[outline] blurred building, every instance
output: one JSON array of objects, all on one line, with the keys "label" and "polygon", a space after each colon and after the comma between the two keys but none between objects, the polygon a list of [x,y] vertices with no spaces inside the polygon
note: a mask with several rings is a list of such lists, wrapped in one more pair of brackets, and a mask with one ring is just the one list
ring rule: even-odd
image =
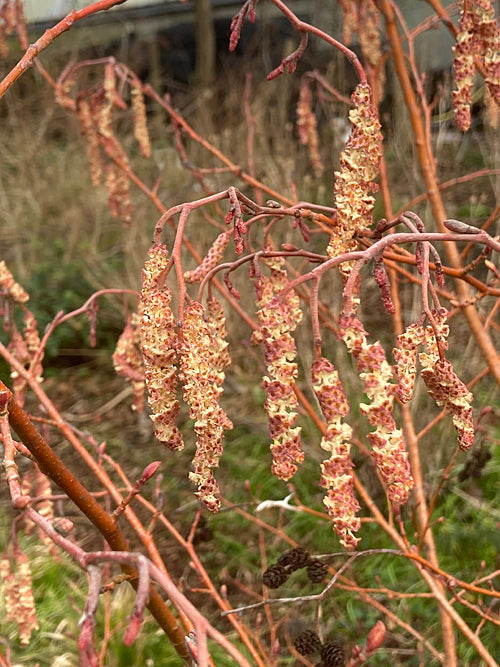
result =
[{"label": "blurred building", "polygon": [[[140,54],[145,62],[136,66],[150,72],[155,65],[162,69],[167,68],[173,79],[187,80],[200,63],[196,63],[196,44],[202,43],[205,48],[201,61],[206,60],[210,51],[223,53],[227,51],[230,20],[240,9],[245,0],[128,0],[114,8],[94,14],[75,24],[67,34],[58,38],[59,48],[97,50],[110,45],[122,50],[122,56],[130,56],[129,48],[131,44],[140,45],[153,45],[150,54]],[[415,40],[418,67],[422,71],[438,72],[450,68],[452,59],[452,38],[445,26],[436,21],[430,29],[417,36]],[[256,30],[264,28],[264,39],[260,36],[262,48],[277,49],[288,37],[293,40],[293,31],[287,21],[270,1],[260,0],[256,8],[257,21],[254,26],[245,21],[240,50],[244,50],[246,44]],[[30,40],[34,40],[47,28],[52,26],[72,10],[78,10],[90,4],[90,0],[24,0],[25,11],[30,27]],[[337,38],[341,38],[341,12],[335,0],[287,0],[288,6],[301,18],[321,27]],[[428,3],[411,0],[399,0],[398,3],[407,26],[410,30],[434,12]],[[331,53],[331,47],[311,37],[309,48]],[[277,54],[272,52],[270,59],[274,61]]]}]

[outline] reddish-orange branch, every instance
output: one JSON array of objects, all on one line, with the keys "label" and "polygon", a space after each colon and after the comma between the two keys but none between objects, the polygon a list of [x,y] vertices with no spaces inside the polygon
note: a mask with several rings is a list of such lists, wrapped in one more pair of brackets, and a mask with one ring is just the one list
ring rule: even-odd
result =
[{"label": "reddish-orange branch", "polygon": [[292,199],[286,197],[259,181],[243,170],[209,142],[196,133],[180,114],[148,84],[143,87],[144,93],[157,101],[168,113],[174,122],[184,129],[187,133],[194,140],[215,156],[224,164],[228,167],[233,174],[246,183],[254,188],[259,189],[273,199],[277,199],[291,206],[295,203]]},{"label": "reddish-orange branch", "polygon": [[[428,197],[438,229],[444,233],[443,222],[447,217],[434,170],[433,155],[429,152],[420,107],[417,101],[406,65],[406,60],[397,26],[393,8],[390,0],[378,0],[378,5],[386,20],[386,31],[393,57],[394,64],[401,88],[409,114],[415,141],[420,166],[426,186]],[[490,337],[484,328],[474,305],[465,305],[463,311],[472,334],[488,365],[498,385],[500,386],[500,357]],[[456,243],[445,243],[445,250],[451,267],[458,269],[463,269]],[[456,280],[455,284],[459,299],[462,303],[467,304],[471,302],[471,295],[468,286],[461,280]]]},{"label": "reddish-orange branch", "polygon": [[110,9],[112,7],[123,3],[126,0],[100,0],[80,10],[74,10],[52,28],[46,30],[44,34],[34,43],[30,45],[22,58],[0,83],[0,99],[22,74],[30,68],[39,54],[44,50],[58,37],[64,32],[70,29],[75,22],[99,11]]}]

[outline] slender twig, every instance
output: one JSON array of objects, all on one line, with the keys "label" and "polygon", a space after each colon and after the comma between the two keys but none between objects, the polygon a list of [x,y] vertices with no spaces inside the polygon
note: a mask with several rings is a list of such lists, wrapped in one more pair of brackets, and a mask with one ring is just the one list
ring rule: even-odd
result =
[{"label": "slender twig", "polygon": [[98,0],[98,1],[80,10],[73,10],[63,19],[53,27],[46,30],[44,34],[34,43],[29,46],[25,54],[17,64],[0,83],[0,99],[22,74],[28,70],[33,64],[38,55],[44,50],[58,37],[64,32],[70,29],[74,23],[92,14],[108,9],[122,3],[126,0]]}]

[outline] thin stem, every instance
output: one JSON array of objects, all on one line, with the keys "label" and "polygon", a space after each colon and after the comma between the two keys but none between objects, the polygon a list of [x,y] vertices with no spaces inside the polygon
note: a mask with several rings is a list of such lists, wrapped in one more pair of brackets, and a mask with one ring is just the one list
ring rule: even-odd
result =
[{"label": "thin stem", "polygon": [[22,58],[0,83],[0,100],[7,90],[14,84],[16,80],[30,68],[40,53],[44,50],[58,37],[64,32],[70,29],[74,23],[92,14],[109,9],[114,6],[122,3],[124,0],[98,0],[98,1],[80,10],[73,10],[63,19],[52,28],[46,30],[44,34],[34,43],[30,45]]}]

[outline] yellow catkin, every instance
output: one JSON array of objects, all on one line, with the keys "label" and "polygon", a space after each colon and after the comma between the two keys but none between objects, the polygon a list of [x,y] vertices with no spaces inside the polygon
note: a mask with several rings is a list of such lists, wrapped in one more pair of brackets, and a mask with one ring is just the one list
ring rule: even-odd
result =
[{"label": "yellow catkin", "polygon": [[456,374],[450,362],[440,356],[438,346],[438,339],[442,352],[448,348],[449,327],[446,320],[448,312],[444,309],[437,311],[432,311],[437,331],[430,325],[424,329],[424,344],[427,351],[419,353],[419,360],[422,366],[422,375],[430,396],[450,415],[457,432],[457,440],[459,447],[463,450],[469,449],[473,444],[475,432],[471,402],[473,398],[472,394]]},{"label": "yellow catkin", "polygon": [[297,471],[297,467],[304,459],[301,442],[301,427],[294,427],[297,416],[297,401],[293,388],[297,376],[296,349],[295,342],[291,334],[302,319],[302,313],[299,306],[299,298],[292,289],[283,299],[273,300],[289,282],[282,257],[264,259],[262,263],[270,269],[270,275],[261,275],[257,282],[258,310],[257,314],[260,326],[257,337],[263,344],[267,373],[263,378],[261,387],[266,391],[267,397],[265,405],[269,421],[269,434],[272,441],[270,448],[273,456],[272,469],[273,474],[284,480],[290,479]]},{"label": "yellow catkin", "polygon": [[102,182],[103,174],[98,133],[97,132],[95,120],[93,117],[91,105],[87,99],[83,98],[77,102],[77,116],[80,122],[81,130],[86,142],[86,150],[92,184],[96,187],[100,186]]},{"label": "yellow catkin", "polygon": [[211,511],[216,512],[220,506],[220,491],[213,474],[213,468],[217,467],[223,451],[223,440],[224,430],[232,428],[232,424],[219,403],[219,397],[222,392],[220,364],[214,362],[217,355],[214,355],[214,340],[204,316],[204,308],[199,302],[192,301],[186,306],[178,344],[180,362],[180,375],[184,399],[190,407],[190,416],[194,421],[194,429],[196,433],[196,452],[193,461],[193,470],[189,476],[191,480],[198,488],[197,495],[203,504]]},{"label": "yellow catkin", "polygon": [[152,411],[151,417],[155,425],[155,434],[158,440],[171,449],[183,449],[183,439],[175,423],[179,410],[179,404],[177,398],[177,357],[176,353],[177,337],[175,326],[175,319],[170,307],[171,290],[159,284],[159,279],[167,264],[167,250],[163,244],[156,244],[150,250],[143,271],[143,281],[140,304],[141,345],[145,370],[145,376],[148,393],[148,401]]},{"label": "yellow catkin", "polygon": [[[329,257],[335,257],[345,252],[354,250],[357,244],[356,235],[370,228],[373,223],[373,214],[374,198],[371,193],[378,190],[378,185],[374,182],[378,175],[381,156],[382,137],[377,110],[373,103],[371,90],[368,84],[359,84],[351,97],[354,106],[349,115],[353,128],[340,158],[340,171],[335,172],[334,196],[337,215],[335,224],[327,250]],[[349,267],[343,263],[341,271],[345,274],[349,272]]]},{"label": "yellow catkin", "polygon": [[398,386],[397,390],[400,401],[404,404],[410,401],[412,396],[416,377],[416,365],[418,349],[424,338],[424,329],[422,325],[417,323],[409,325],[402,334],[397,336],[397,345],[393,350],[393,355],[396,362],[395,369],[395,373],[398,380]]}]

